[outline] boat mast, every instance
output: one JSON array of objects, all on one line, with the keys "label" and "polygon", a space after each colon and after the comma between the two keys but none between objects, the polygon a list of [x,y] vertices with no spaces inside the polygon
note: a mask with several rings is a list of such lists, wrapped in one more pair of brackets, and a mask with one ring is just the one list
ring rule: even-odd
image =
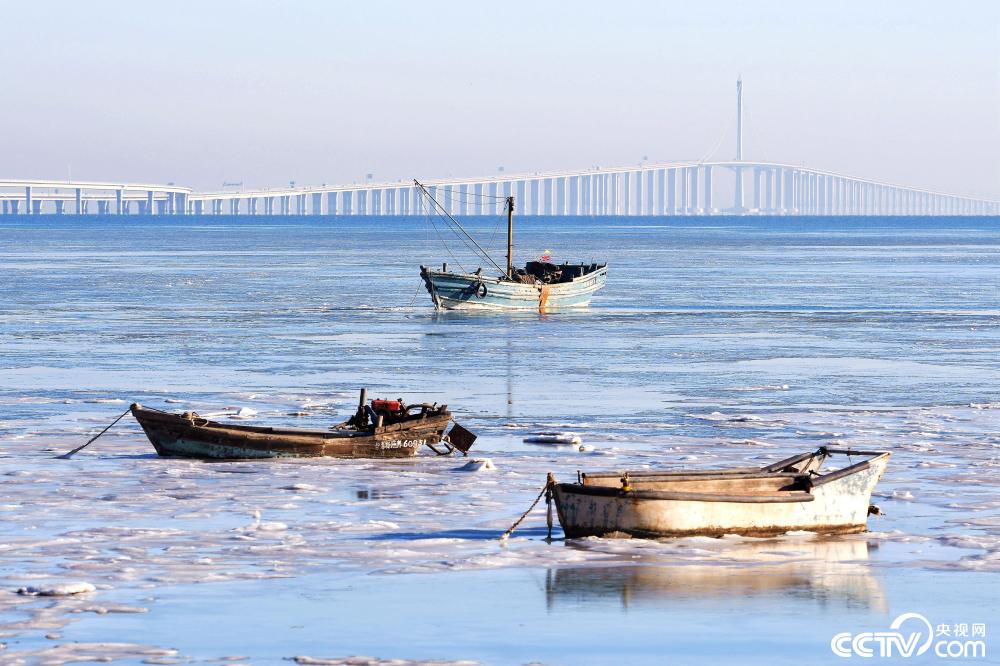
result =
[{"label": "boat mast", "polygon": [[512,220],[512,216],[514,208],[514,196],[508,196],[507,201],[507,278],[513,280],[514,275],[513,271],[512,252],[512,241],[513,237]]}]

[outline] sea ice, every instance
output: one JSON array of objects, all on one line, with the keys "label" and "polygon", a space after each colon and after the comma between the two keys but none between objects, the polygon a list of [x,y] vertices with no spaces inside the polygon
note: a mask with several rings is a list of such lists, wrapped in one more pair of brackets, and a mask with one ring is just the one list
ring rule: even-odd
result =
[{"label": "sea ice", "polygon": [[28,586],[17,589],[17,594],[25,596],[49,596],[53,597],[64,596],[69,596],[93,592],[97,589],[95,586],[89,583],[83,582],[68,583],[45,586]]}]

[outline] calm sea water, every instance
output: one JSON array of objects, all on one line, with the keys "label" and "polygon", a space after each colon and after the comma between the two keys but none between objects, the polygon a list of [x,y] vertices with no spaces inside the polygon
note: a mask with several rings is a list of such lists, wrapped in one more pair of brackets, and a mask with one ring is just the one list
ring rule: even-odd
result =
[{"label": "calm sea water", "polygon": [[[920,612],[936,624],[983,623],[1000,632],[995,586],[1000,563],[1000,223],[995,219],[523,219],[516,227],[516,259],[523,262],[551,249],[555,260],[609,261],[609,284],[585,313],[538,315],[435,313],[418,276],[418,265],[480,266],[446,230],[417,219],[341,219],[5,220],[0,223],[0,636],[7,655],[78,655],[82,649],[128,661],[245,657],[258,664],[296,656],[472,659],[488,663],[662,663],[666,659],[786,663],[837,661],[828,645],[834,633],[883,630],[900,612]],[[580,470],[758,464],[829,443],[893,450],[889,472],[875,493],[885,515],[872,521],[870,534],[831,540],[800,534],[777,539],[589,540],[544,542],[544,510],[538,510],[505,547],[496,538],[533,500],[549,471],[570,479]],[[494,460],[496,472],[458,473],[462,461],[428,456],[393,462],[312,460],[212,464],[159,458],[129,419],[69,462],[52,456],[80,444],[136,401],[173,410],[255,409],[251,422],[325,427],[350,413],[362,385],[376,395],[448,403],[463,424],[481,434],[473,454]],[[79,581],[99,586],[94,594],[54,601],[14,595],[19,586]],[[545,448],[521,442],[539,429],[577,431],[594,451]],[[503,240],[493,220],[468,220],[470,230],[495,247]],[[73,647],[78,643],[127,642],[134,647]]]}]

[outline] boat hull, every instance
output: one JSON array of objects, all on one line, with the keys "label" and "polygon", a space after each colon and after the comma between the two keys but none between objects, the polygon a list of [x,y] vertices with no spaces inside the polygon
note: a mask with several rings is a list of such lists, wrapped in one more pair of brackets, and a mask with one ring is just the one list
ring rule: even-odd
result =
[{"label": "boat hull", "polygon": [[797,530],[829,534],[858,533],[866,530],[872,491],[885,470],[889,455],[885,453],[870,460],[829,475],[829,479],[808,489],[779,491],[759,488],[745,494],[727,494],[719,487],[707,492],[692,492],[684,489],[665,491],[624,490],[607,486],[578,484],[556,484],[553,493],[560,522],[567,538],[594,536],[621,535],[650,538],[700,535],[717,536],[732,534],[751,536],[771,536]]},{"label": "boat hull", "polygon": [[423,419],[365,431],[286,429],[225,424],[190,415],[178,415],[133,405],[132,413],[160,456],[208,459],[240,459],[318,457],[371,458],[398,458],[414,456],[423,445],[436,444],[442,440],[451,417],[447,411]]},{"label": "boat hull", "polygon": [[522,284],[479,275],[444,272],[423,269],[421,274],[436,308],[440,310],[496,310],[548,312],[589,306],[593,295],[605,286],[608,266],[602,266],[592,272],[565,283],[549,284]]}]

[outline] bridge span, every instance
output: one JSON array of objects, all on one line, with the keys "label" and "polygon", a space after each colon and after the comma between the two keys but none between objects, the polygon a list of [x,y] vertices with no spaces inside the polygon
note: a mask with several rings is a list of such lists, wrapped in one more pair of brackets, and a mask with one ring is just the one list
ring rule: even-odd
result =
[{"label": "bridge span", "polygon": [[78,215],[91,214],[176,214],[186,209],[191,188],[168,185],[90,182],[76,181],[0,179],[0,211],[4,215],[74,214]]},{"label": "bridge span", "polygon": [[[635,166],[523,174],[505,174],[484,178],[430,179],[421,181],[449,213],[456,215],[496,215],[504,197],[513,195],[520,215],[605,216],[783,215],[1000,215],[1000,201],[966,196],[865,179],[789,164],[735,160],[710,162],[647,163]],[[79,214],[150,215],[300,215],[330,216],[423,215],[427,211],[414,184],[402,182],[210,192],[195,192],[191,188],[163,185],[31,180],[0,180],[0,199],[3,215]]]}]

